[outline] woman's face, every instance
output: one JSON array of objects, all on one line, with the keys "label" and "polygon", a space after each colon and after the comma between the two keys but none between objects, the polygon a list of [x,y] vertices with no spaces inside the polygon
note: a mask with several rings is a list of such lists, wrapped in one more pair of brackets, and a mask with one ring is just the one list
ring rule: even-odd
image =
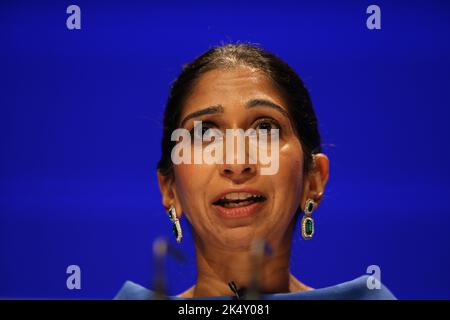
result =
[{"label": "woman's face", "polygon": [[[254,239],[264,238],[270,243],[282,241],[297,209],[299,208],[303,187],[303,149],[289,118],[286,102],[279,91],[264,74],[246,67],[211,70],[200,77],[192,93],[185,102],[181,116],[181,127],[191,131],[194,126],[194,121],[201,121],[206,128],[217,128],[223,132],[227,129],[279,129],[279,169],[274,175],[261,175],[261,163],[253,164],[184,164],[174,165],[174,180],[172,186],[175,202],[190,221],[197,237],[202,243],[224,249],[247,250]],[[209,112],[199,115],[198,111],[208,108]]]}]

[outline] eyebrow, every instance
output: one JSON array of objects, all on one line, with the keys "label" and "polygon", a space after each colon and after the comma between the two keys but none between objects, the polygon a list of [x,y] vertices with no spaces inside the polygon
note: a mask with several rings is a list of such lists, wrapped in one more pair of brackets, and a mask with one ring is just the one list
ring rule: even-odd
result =
[{"label": "eyebrow", "polygon": [[[289,114],[284,108],[273,102],[269,100],[265,99],[251,99],[246,103],[245,107],[248,109],[258,107],[266,107],[271,108],[276,110],[288,118],[289,118]],[[189,120],[193,118],[199,117],[205,115],[215,114],[224,112],[224,109],[222,105],[214,105],[194,112],[186,116],[181,122],[181,127]]]},{"label": "eyebrow", "polygon": [[284,108],[273,102],[269,100],[265,99],[252,99],[246,103],[246,107],[247,109],[257,107],[266,107],[274,109],[281,113],[288,118],[289,118],[289,114]]},{"label": "eyebrow", "polygon": [[198,117],[204,115],[215,114],[224,112],[224,109],[222,105],[216,105],[214,106],[210,106],[206,108],[196,111],[188,115],[182,120],[181,125],[182,126],[183,126],[185,122],[193,118]]}]

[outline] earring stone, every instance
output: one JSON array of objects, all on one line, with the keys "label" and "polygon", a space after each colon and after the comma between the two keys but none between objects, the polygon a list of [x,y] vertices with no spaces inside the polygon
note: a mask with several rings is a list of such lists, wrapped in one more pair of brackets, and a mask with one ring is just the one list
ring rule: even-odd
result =
[{"label": "earring stone", "polygon": [[311,199],[308,199],[305,204],[304,212],[304,216],[302,217],[301,226],[301,230],[302,238],[305,240],[311,240],[314,234],[314,221],[312,217],[311,216],[315,206],[315,202]]}]

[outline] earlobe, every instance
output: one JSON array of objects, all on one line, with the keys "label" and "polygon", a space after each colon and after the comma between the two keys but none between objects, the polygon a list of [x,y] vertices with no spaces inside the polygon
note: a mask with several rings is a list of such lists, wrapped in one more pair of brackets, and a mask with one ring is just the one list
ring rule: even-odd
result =
[{"label": "earlobe", "polygon": [[299,209],[302,210],[308,198],[313,199],[317,205],[320,203],[323,197],[325,187],[328,180],[329,172],[329,159],[325,154],[319,153],[314,155],[313,156],[313,165],[309,173],[305,177],[303,193]]},{"label": "earlobe", "polygon": [[320,178],[320,183],[322,187],[322,191],[321,191],[323,194],[323,190],[328,180],[329,174],[329,161],[328,157],[324,154],[323,153],[319,153],[314,156],[315,171],[319,174]]},{"label": "earlobe", "polygon": [[162,197],[162,203],[167,211],[174,202],[175,198],[172,188],[173,182],[173,178],[170,176],[162,175],[158,170],[157,174],[158,178],[158,183],[159,187]]},{"label": "earlobe", "polygon": [[328,180],[329,172],[329,162],[328,157],[324,154],[320,153],[315,155],[314,156],[314,165],[312,171],[312,179],[313,181],[312,186],[312,190],[311,190],[313,194],[310,196],[314,197],[316,202],[320,201],[323,195],[326,184]]},{"label": "earlobe", "polygon": [[178,218],[180,218],[182,214],[182,208],[176,193],[174,181],[172,176],[164,176],[159,171],[157,172],[158,178],[158,182],[160,191],[162,195],[162,203],[167,213],[172,206],[176,209]]}]

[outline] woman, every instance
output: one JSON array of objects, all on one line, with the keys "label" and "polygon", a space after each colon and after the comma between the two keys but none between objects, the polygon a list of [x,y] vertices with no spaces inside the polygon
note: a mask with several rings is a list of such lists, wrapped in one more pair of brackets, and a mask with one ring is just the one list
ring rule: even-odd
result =
[{"label": "woman", "polygon": [[[321,151],[321,142],[317,121],[308,92],[297,74],[279,58],[255,46],[244,44],[220,46],[208,51],[186,66],[172,86],[165,111],[162,145],[162,157],[158,165],[158,178],[164,207],[168,210],[178,242],[182,237],[180,219],[186,218],[192,226],[196,250],[198,274],[196,284],[173,298],[226,298],[239,297],[257,281],[256,287],[265,299],[390,299],[395,297],[384,286],[374,290],[368,289],[366,276],[346,283],[327,288],[314,290],[290,273],[289,264],[292,236],[299,236],[294,227],[299,216],[302,220],[301,234],[305,240],[314,236],[314,212],[322,200],[329,173],[329,159]],[[235,161],[239,156],[236,148],[223,150],[231,136],[219,135],[230,129],[256,133],[256,138],[266,142],[266,148],[274,155],[275,169],[270,173],[262,174],[267,162],[250,160],[250,144],[243,148],[246,161]],[[188,160],[196,150],[217,141],[226,143],[218,146],[219,158],[233,161],[195,161],[174,161],[176,146],[183,141],[189,145],[178,155]],[[150,291],[128,281],[115,298],[148,299]],[[259,265],[255,268],[256,259],[252,251],[259,238],[270,247],[272,254],[259,256]],[[184,139],[174,139],[173,132],[177,129],[182,129],[203,140],[198,145]],[[251,134],[243,139],[249,142]],[[255,269],[259,275],[255,281]],[[259,151],[265,146],[258,145]]]}]

